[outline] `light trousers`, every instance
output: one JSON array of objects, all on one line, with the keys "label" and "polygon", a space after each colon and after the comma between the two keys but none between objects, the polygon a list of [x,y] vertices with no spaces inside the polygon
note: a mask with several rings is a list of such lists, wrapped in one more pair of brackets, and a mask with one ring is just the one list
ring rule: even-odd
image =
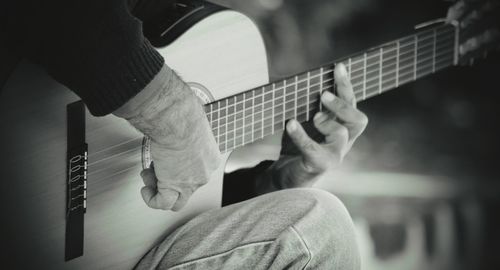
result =
[{"label": "light trousers", "polygon": [[263,269],[360,269],[360,259],[352,219],[340,200],[328,192],[316,189],[300,189],[296,188],[270,193],[236,204],[204,213],[194,218],[171,234],[161,243],[145,255],[137,265],[137,269],[201,269],[205,270],[218,269],[256,270]]}]

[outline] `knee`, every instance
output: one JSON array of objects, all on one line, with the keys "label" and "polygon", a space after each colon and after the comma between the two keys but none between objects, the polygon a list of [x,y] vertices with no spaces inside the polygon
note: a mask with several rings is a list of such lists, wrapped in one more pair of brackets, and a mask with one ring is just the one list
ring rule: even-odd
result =
[{"label": "knee", "polygon": [[352,223],[351,219],[347,210],[345,206],[341,200],[330,192],[324,190],[311,188],[299,188],[295,189],[290,189],[286,190],[287,194],[286,195],[292,197],[299,202],[308,204],[312,206],[320,211],[328,213],[334,213],[339,215],[339,218],[346,219],[347,223]]},{"label": "knee", "polygon": [[341,200],[337,197],[329,192],[323,190],[311,188],[299,188],[295,189],[290,189],[280,192],[281,201],[286,202],[285,204],[288,209],[293,209],[301,213],[301,216],[305,217],[310,223],[315,224],[316,227],[329,228],[335,228],[340,230],[332,230],[335,231],[353,232],[354,230],[353,222],[347,209]]},{"label": "knee", "polygon": [[357,246],[354,225],[352,220],[344,204],[334,195],[326,191],[315,189],[297,189],[295,195],[300,197],[310,203],[309,211],[302,221],[294,225],[310,248],[314,258],[311,262],[317,269],[358,269],[360,264],[359,251]]}]

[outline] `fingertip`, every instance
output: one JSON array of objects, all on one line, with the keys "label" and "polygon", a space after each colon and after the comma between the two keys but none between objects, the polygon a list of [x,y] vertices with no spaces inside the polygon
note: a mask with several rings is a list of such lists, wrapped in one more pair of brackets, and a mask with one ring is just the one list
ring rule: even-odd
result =
[{"label": "fingertip", "polygon": [[318,114],[317,112],[313,119],[315,123],[321,123],[327,119],[328,118],[327,114],[326,114],[322,112],[318,112]]},{"label": "fingertip", "polygon": [[145,186],[140,189],[141,195],[145,203],[149,206],[150,206],[149,203],[150,202],[152,197],[154,196],[156,192],[153,188],[147,186]]},{"label": "fingertip", "polygon": [[292,133],[296,131],[297,129],[298,124],[296,120],[294,119],[292,119],[287,123],[286,128],[288,132],[288,133]]},{"label": "fingertip", "polygon": [[322,102],[331,102],[335,99],[335,95],[328,91],[324,91],[321,97]]},{"label": "fingertip", "polygon": [[143,181],[144,185],[156,188],[156,185],[157,181],[156,176],[153,170],[149,169],[144,169],[146,170],[141,171],[140,175]]},{"label": "fingertip", "polygon": [[336,64],[334,72],[335,79],[347,78],[347,71],[346,67],[343,63],[340,63]]}]

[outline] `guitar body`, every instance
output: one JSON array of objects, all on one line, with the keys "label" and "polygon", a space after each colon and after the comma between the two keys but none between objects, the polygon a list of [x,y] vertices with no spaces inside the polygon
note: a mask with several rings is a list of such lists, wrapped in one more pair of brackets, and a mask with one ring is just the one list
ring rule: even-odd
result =
[{"label": "guitar body", "polygon": [[[84,256],[64,262],[66,214],[66,105],[79,99],[76,95],[47,76],[44,72],[30,64],[23,63],[15,72],[2,92],[0,100],[0,137],[3,158],[0,166],[1,206],[4,221],[1,226],[2,252],[2,265],[11,265],[20,268],[68,269],[131,269],[147,251],[177,227],[194,216],[209,209],[221,207],[223,167],[219,169],[209,183],[196,192],[186,207],[180,212],[154,210],[147,207],[141,198],[140,189],[143,185],[139,173],[142,168],[141,160],[142,136],[125,121],[111,115],[100,118],[93,117],[87,111],[86,126],[86,139],[89,151],[87,197],[87,210],[85,217]],[[252,21],[237,12],[225,10],[213,14],[194,24],[170,45],[159,49],[168,65],[178,72],[182,78],[207,99],[220,99],[268,83],[268,68],[265,48],[260,33]]]}]

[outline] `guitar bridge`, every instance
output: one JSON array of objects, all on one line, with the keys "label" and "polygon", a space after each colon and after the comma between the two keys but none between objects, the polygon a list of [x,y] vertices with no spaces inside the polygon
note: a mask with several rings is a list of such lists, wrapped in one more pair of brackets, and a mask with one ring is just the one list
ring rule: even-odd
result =
[{"label": "guitar bridge", "polygon": [[81,101],[70,103],[67,107],[67,192],[66,215],[66,229],[65,260],[67,261],[82,256],[84,248],[84,216],[87,206],[87,177],[88,155],[88,146],[85,141],[85,104]]}]

